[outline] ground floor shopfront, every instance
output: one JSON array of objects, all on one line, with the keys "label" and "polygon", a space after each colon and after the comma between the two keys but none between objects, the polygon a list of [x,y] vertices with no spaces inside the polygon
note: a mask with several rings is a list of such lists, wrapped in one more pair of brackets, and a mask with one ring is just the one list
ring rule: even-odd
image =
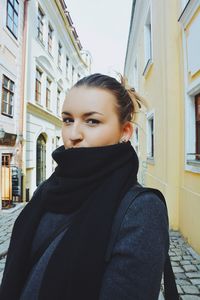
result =
[{"label": "ground floor shopfront", "polygon": [[6,209],[10,208],[14,206],[14,202],[19,202],[23,201],[22,193],[23,187],[22,188],[23,176],[22,171],[19,165],[19,155],[18,151],[19,149],[16,144],[17,135],[11,134],[5,132],[3,137],[0,140],[0,209]]}]

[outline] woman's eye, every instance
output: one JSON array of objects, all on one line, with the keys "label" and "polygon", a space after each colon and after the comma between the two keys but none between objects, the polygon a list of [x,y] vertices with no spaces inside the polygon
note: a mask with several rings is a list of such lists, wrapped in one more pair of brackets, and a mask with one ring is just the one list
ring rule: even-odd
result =
[{"label": "woman's eye", "polygon": [[95,119],[89,119],[85,121],[90,125],[95,125],[100,123],[100,121]]},{"label": "woman's eye", "polygon": [[63,121],[63,123],[69,124],[73,122],[73,119],[71,118],[64,118]]}]

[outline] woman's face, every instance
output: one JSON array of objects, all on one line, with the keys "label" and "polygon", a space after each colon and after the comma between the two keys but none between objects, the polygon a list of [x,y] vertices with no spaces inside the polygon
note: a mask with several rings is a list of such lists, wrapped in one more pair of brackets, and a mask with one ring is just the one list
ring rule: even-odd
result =
[{"label": "woman's face", "polygon": [[[72,88],[67,95],[62,108],[62,117],[63,121],[62,128],[62,135],[64,146],[65,148],[80,147],[94,147],[110,145],[118,143],[121,138],[129,139],[130,135],[128,135],[126,125],[121,126],[116,108],[116,100],[114,95],[108,91],[101,89],[81,86],[77,88]],[[131,126],[129,122],[128,128]]]}]

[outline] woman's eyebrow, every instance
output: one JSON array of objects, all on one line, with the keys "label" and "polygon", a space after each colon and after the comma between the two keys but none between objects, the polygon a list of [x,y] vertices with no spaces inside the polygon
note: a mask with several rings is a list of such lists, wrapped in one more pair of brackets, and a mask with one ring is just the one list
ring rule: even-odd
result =
[{"label": "woman's eyebrow", "polygon": [[66,115],[70,115],[70,116],[72,115],[68,112],[65,111],[60,114],[64,115],[62,114]]},{"label": "woman's eyebrow", "polygon": [[[91,111],[91,112],[84,113],[83,116],[86,117],[90,116],[94,114],[97,114],[102,115],[104,114],[95,111]],[[62,114],[72,116],[72,114],[70,112],[64,111],[63,110]]]}]

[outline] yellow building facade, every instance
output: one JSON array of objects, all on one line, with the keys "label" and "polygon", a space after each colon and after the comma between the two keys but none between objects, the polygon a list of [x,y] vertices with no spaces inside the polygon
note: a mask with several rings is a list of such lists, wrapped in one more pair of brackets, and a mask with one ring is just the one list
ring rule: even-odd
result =
[{"label": "yellow building facade", "polygon": [[130,83],[148,101],[148,109],[143,113],[139,114],[138,122],[135,126],[134,140],[140,161],[139,179],[142,184],[160,189],[166,197],[169,215],[170,227],[181,232],[195,250],[200,253],[200,236],[199,232],[200,226],[200,33],[200,0],[181,0],[147,0],[143,1],[134,0],[133,5],[124,71]]}]

